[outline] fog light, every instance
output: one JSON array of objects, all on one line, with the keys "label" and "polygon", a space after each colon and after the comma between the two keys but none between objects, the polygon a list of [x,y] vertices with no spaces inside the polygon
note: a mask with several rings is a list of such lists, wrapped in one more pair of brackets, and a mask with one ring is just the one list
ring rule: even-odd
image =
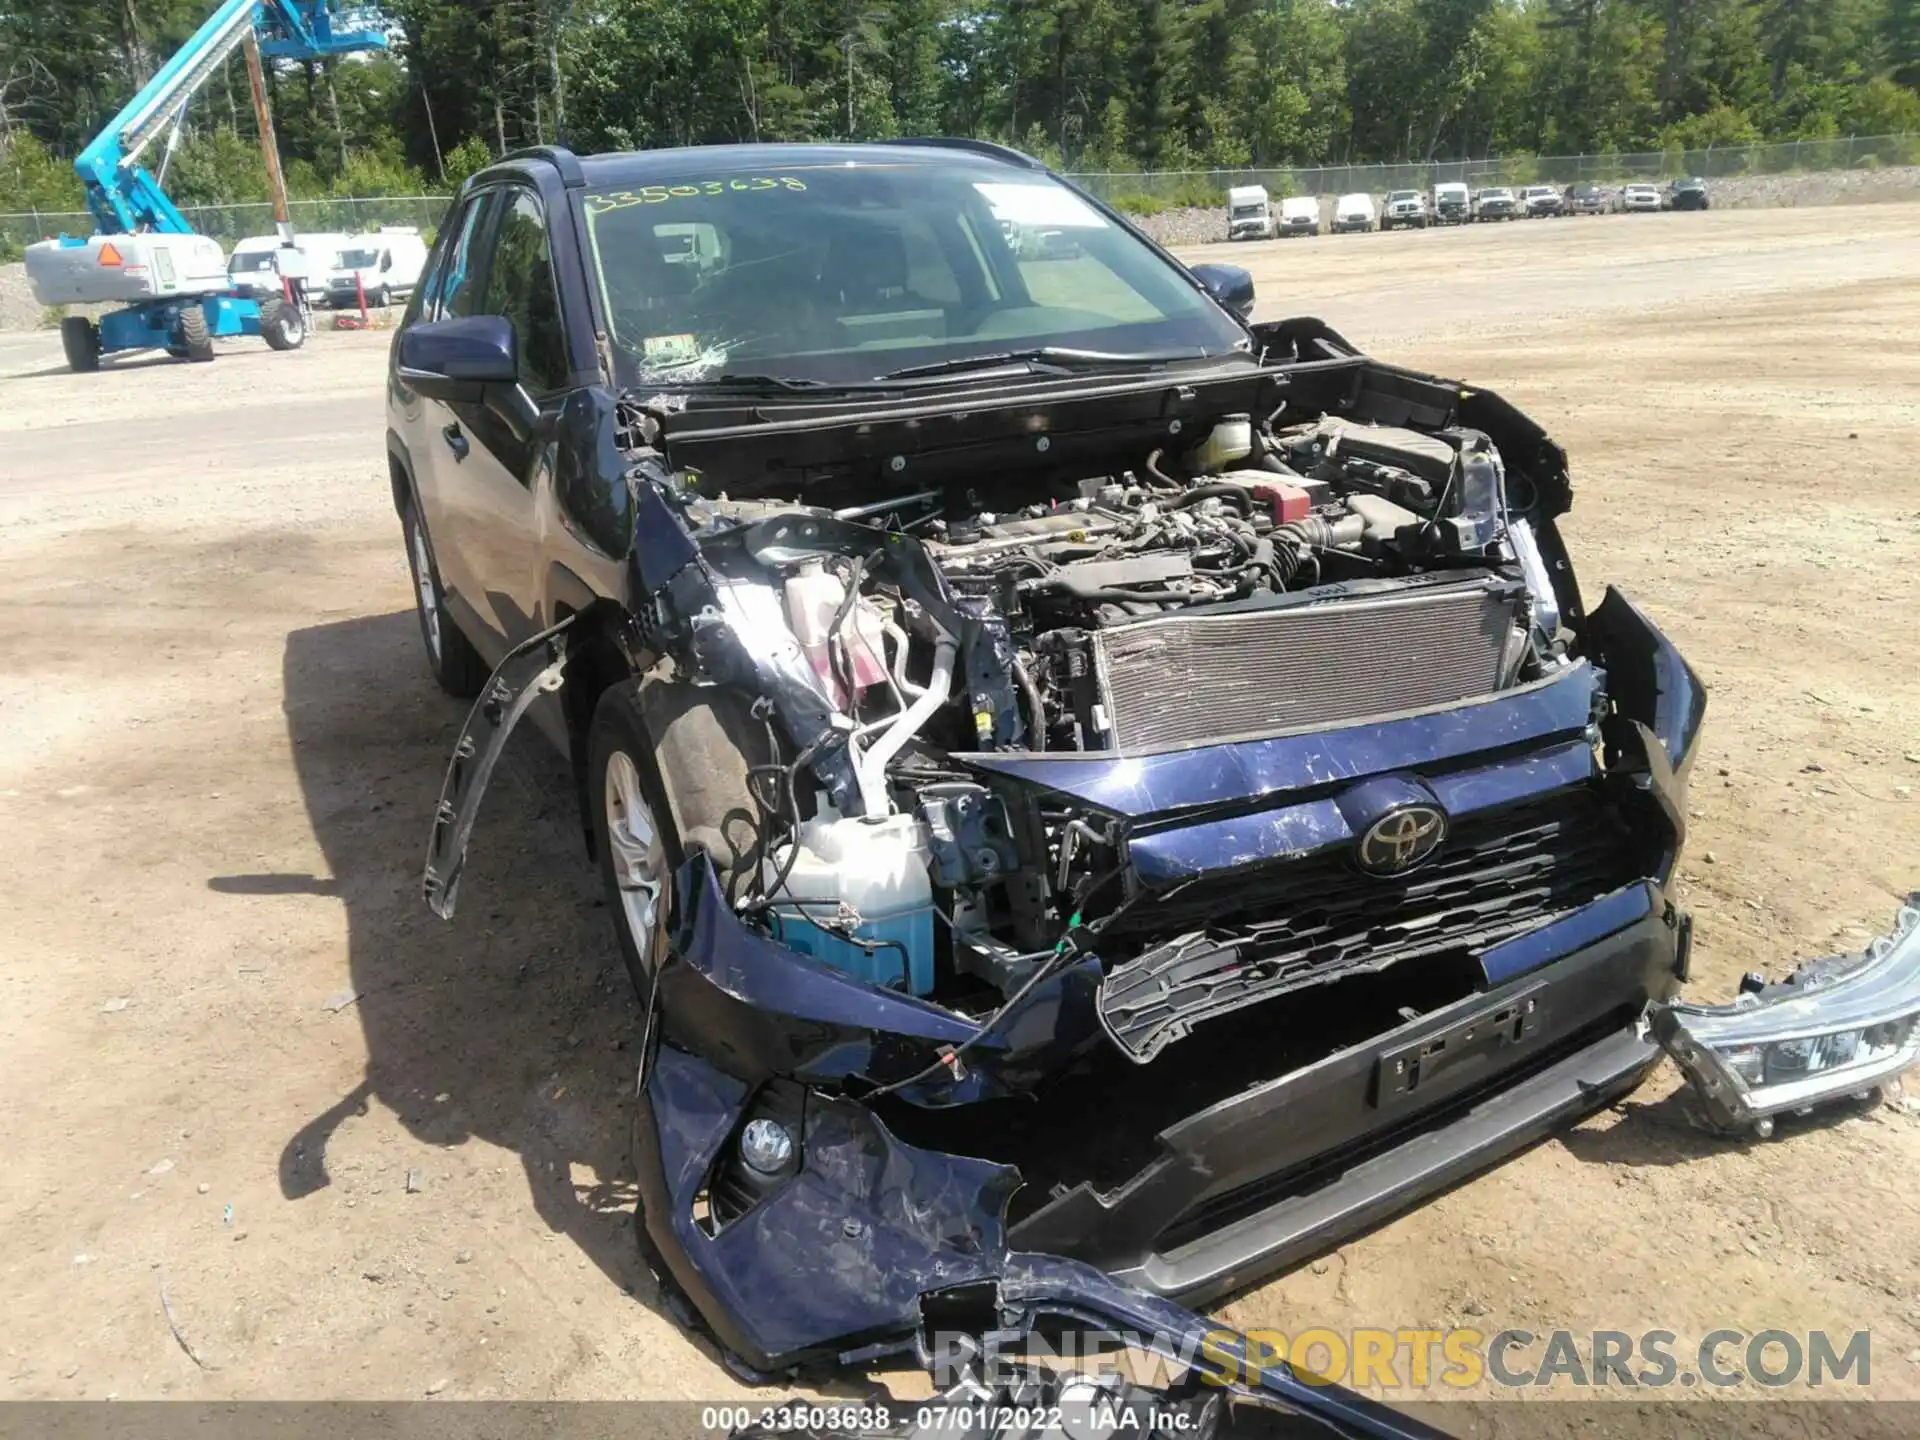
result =
[{"label": "fog light", "polygon": [[739,1145],[740,1155],[745,1164],[760,1174],[775,1175],[786,1169],[794,1156],[794,1138],[783,1125],[771,1119],[759,1118],[748,1122],[741,1134]]}]

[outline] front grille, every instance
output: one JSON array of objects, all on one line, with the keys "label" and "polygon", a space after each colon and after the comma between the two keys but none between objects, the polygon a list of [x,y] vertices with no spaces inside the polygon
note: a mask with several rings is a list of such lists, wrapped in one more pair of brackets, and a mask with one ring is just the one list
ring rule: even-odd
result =
[{"label": "front grille", "polygon": [[1488,583],[1373,599],[1348,600],[1224,614],[1185,612],[1102,629],[1093,636],[1094,657],[1117,749],[1149,749],[1215,741],[1423,709],[1492,693],[1500,686],[1502,662],[1516,618],[1514,591]]},{"label": "front grille", "polygon": [[1593,791],[1583,788],[1458,820],[1437,858],[1408,876],[1390,880],[1368,876],[1353,866],[1345,845],[1292,860],[1197,880],[1161,897],[1142,897],[1110,919],[1102,938],[1178,939],[1157,944],[1112,969],[1099,1002],[1107,1029],[1121,1048],[1143,1061],[1206,1020],[1304,987],[1425,957],[1475,952],[1547,924],[1643,876],[1650,868],[1627,828]]}]

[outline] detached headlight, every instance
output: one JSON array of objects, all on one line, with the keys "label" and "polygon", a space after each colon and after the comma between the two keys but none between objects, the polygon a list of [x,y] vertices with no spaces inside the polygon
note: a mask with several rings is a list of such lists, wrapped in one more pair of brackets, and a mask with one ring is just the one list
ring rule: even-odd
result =
[{"label": "detached headlight", "polygon": [[1716,1123],[1729,1130],[1750,1129],[1763,1137],[1771,1133],[1774,1115],[1867,1090],[1920,1061],[1920,893],[1899,911],[1894,930],[1858,954],[1805,961],[1784,981],[1757,987],[1726,1006],[1672,1004],[1655,1009],[1652,1026],[1661,1044],[1678,1061]]}]

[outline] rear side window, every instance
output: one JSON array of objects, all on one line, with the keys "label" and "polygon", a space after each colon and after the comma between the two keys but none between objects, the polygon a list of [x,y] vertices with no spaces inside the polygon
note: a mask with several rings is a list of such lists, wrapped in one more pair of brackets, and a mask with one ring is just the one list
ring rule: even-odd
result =
[{"label": "rear side window", "polygon": [[481,313],[500,315],[512,321],[518,342],[518,365],[521,382],[535,395],[551,392],[563,384],[569,368],[551,265],[544,215],[538,197],[528,190],[513,189],[497,226]]}]

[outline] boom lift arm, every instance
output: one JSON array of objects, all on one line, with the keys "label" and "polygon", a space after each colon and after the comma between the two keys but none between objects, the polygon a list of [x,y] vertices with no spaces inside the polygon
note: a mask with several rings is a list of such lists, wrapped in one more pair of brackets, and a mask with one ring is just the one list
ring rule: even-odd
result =
[{"label": "boom lift arm", "polygon": [[85,187],[87,205],[99,233],[192,233],[189,224],[166,194],[159,180],[138,161],[141,153],[179,119],[191,99],[257,27],[261,52],[269,57],[308,60],[387,46],[376,12],[358,11],[337,15],[330,0],[224,0],[219,7],[77,157],[75,165]]},{"label": "boom lift arm", "polygon": [[273,184],[275,217],[285,257],[304,263],[289,222],[263,83],[261,56],[310,60],[387,46],[383,20],[375,7],[340,8],[336,0],[225,0],[75,159],[96,233],[90,238],[62,236],[29,246],[24,260],[37,299],[46,306],[122,304],[95,319],[83,314],[62,317],[61,336],[68,363],[76,371],[96,370],[103,354],[157,348],[187,360],[212,360],[216,336],[257,335],[278,351],[303,344],[309,318],[300,297],[257,296],[235,289],[219,241],[196,233],[164,191],[165,158],[154,174],[140,158],[163,135],[170,155],[192,96],[212,78],[237,47],[245,46],[262,143]]}]

